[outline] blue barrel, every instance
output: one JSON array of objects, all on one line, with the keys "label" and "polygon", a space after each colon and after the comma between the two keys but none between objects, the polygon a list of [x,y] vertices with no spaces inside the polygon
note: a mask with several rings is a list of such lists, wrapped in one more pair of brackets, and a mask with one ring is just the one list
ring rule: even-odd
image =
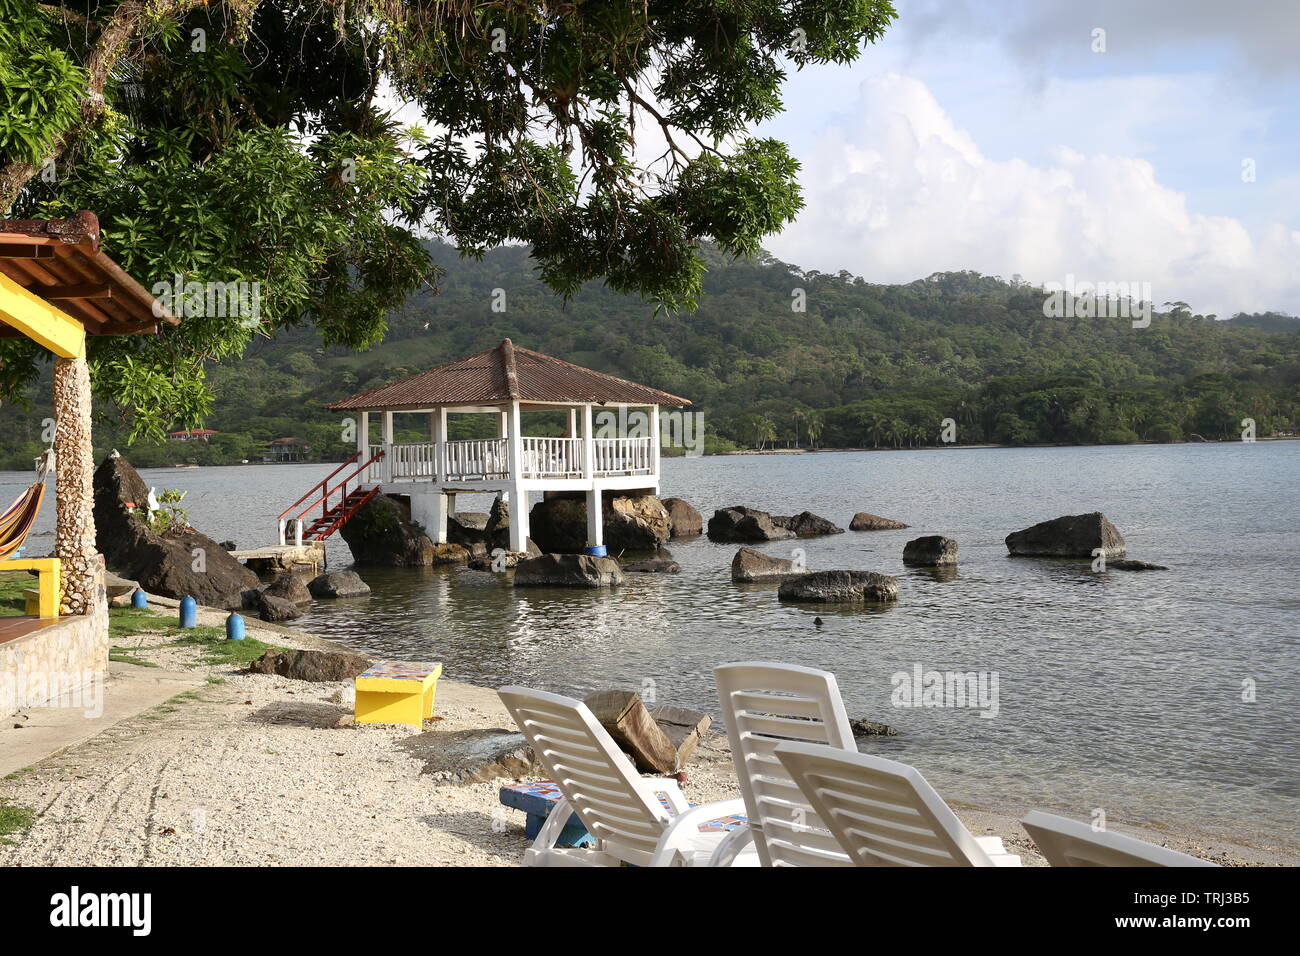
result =
[{"label": "blue barrel", "polygon": [[584,551],[586,555],[598,557],[607,557],[607,551],[606,546],[602,545],[586,547]]},{"label": "blue barrel", "polygon": [[135,609],[148,609],[148,601],[146,593],[142,589],[138,589],[133,593],[132,600],[132,607]]},{"label": "blue barrel", "polygon": [[197,626],[197,603],[192,596],[187,595],[181,600],[179,608],[179,623],[181,628],[191,628]]},{"label": "blue barrel", "polygon": [[236,613],[231,613],[226,620],[226,639],[232,641],[243,641],[245,638],[245,622],[242,616]]}]

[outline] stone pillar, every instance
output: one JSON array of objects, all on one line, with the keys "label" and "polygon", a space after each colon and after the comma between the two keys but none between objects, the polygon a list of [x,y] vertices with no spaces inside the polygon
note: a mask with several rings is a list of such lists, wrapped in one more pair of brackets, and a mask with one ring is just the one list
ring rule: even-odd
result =
[{"label": "stone pillar", "polygon": [[53,403],[56,424],[54,442],[56,461],[56,531],[55,554],[62,562],[62,593],[60,615],[96,614],[101,601],[105,602],[103,582],[103,559],[97,552],[93,505],[93,477],[94,467],[91,422],[91,386],[86,358],[55,357]]}]

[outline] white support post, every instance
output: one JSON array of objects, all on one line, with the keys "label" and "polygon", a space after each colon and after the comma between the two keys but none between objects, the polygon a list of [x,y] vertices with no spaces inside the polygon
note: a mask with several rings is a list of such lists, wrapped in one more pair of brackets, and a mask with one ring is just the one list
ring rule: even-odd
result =
[{"label": "white support post", "polygon": [[568,408],[568,425],[566,435],[569,439],[578,437],[577,424],[577,408]]},{"label": "white support post", "polygon": [[583,407],[583,478],[590,480],[594,478],[595,451],[592,406],[586,403]]},{"label": "white support post", "polygon": [[430,414],[430,424],[432,440],[434,444],[435,479],[439,485],[445,482],[447,473],[446,464],[447,420],[447,412],[445,408],[440,408]]},{"label": "white support post", "polygon": [[513,400],[508,413],[508,430],[507,434],[511,482],[509,538],[511,551],[525,552],[529,531],[528,496],[523,485],[523,473],[524,467],[520,403]]},{"label": "white support post", "polygon": [[391,482],[393,471],[392,463],[393,451],[393,413],[385,410],[382,414],[382,443],[385,454],[382,463],[381,473],[385,482]]},{"label": "white support post", "polygon": [[650,434],[651,442],[650,457],[651,474],[657,479],[659,475],[660,455],[660,431],[659,410],[658,406],[650,406],[647,411],[650,416]]},{"label": "white support post", "polygon": [[360,413],[356,428],[356,441],[357,451],[360,455],[360,461],[363,462],[367,460],[369,456],[369,412],[364,411]]},{"label": "white support post", "polygon": [[434,543],[447,544],[449,503],[445,494],[435,492],[411,494],[411,520],[421,526]]},{"label": "white support post", "polygon": [[602,493],[600,487],[594,487],[586,492],[587,545],[589,549],[603,546],[603,512]]}]

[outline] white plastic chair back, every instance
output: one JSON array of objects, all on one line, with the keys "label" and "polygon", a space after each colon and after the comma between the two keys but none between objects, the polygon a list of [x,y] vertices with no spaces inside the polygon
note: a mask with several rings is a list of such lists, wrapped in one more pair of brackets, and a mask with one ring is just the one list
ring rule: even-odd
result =
[{"label": "white plastic chair back", "polygon": [[1156,846],[1134,838],[1106,831],[1094,831],[1091,825],[1040,811],[1031,811],[1021,822],[1052,867],[1212,867],[1218,865],[1187,854]]},{"label": "white plastic chair back", "polygon": [[648,787],[639,785],[640,778],[629,758],[622,752],[583,702],[571,698],[511,685],[497,691],[539,761],[604,852],[635,865],[648,865],[671,816]]},{"label": "white plastic chair back", "polygon": [[871,755],[808,744],[792,743],[779,746],[775,754],[854,863],[859,866],[995,866],[990,857],[918,771],[911,766]]},{"label": "white plastic chair back", "polygon": [[857,752],[853,736],[834,675],[814,668],[767,662],[747,662],[722,665],[714,669],[724,721],[756,851],[763,866],[785,865],[816,866],[850,865],[850,861],[774,754],[777,745],[789,740],[813,742]]}]

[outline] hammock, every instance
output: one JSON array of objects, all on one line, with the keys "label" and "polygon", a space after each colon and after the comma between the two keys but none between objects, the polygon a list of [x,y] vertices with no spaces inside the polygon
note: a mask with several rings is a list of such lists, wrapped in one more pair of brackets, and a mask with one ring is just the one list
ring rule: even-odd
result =
[{"label": "hammock", "polygon": [[45,479],[53,460],[52,451],[47,451],[38,461],[36,481],[26,489],[0,517],[0,560],[8,558],[21,548],[39,513],[45,493]]}]

